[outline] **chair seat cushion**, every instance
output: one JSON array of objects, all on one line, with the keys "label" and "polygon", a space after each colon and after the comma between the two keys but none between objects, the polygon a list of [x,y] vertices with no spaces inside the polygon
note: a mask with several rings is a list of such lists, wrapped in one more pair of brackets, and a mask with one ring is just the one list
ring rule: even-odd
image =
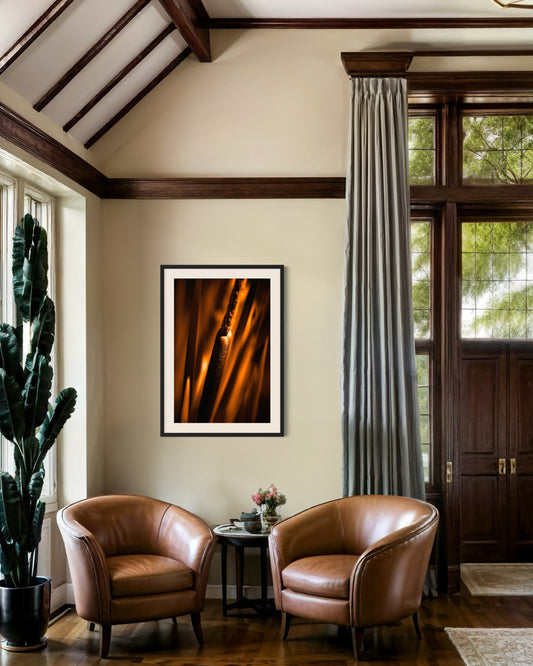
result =
[{"label": "chair seat cushion", "polygon": [[178,561],[162,556],[147,554],[114,556],[107,558],[107,562],[111,584],[111,592],[113,597],[122,597],[165,593],[174,592],[192,587],[194,583],[194,572],[190,568]]},{"label": "chair seat cushion", "polygon": [[350,580],[352,572],[359,558],[358,556],[343,554],[331,554],[302,558],[292,562],[282,571],[282,582],[285,587],[300,593],[330,598],[349,599]]}]

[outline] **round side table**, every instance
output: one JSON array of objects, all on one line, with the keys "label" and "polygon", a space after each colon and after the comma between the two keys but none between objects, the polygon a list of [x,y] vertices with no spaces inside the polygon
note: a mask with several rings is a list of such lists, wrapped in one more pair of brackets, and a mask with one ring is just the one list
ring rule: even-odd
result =
[{"label": "round side table", "polygon": [[[228,611],[236,609],[249,608],[263,615],[274,610],[274,600],[267,597],[267,566],[268,534],[264,533],[256,534],[247,533],[244,529],[231,525],[218,525],[212,529],[216,535],[221,546],[222,599],[223,615],[227,615]],[[244,586],[244,548],[260,548],[261,598],[257,599],[250,599],[244,596],[243,590]],[[236,601],[228,603],[227,598],[227,551],[229,545],[235,548]]]}]

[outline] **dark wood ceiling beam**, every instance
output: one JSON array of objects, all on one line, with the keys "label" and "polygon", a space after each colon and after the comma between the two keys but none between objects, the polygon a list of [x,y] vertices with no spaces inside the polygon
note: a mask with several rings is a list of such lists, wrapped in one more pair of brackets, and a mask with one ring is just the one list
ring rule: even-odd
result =
[{"label": "dark wood ceiling beam", "polygon": [[502,17],[470,18],[337,18],[296,19],[292,18],[210,18],[205,27],[211,29],[372,29],[461,29],[484,28],[533,28],[533,18],[529,16],[508,18]]},{"label": "dark wood ceiling beam", "polygon": [[93,45],[35,104],[34,107],[39,112],[76,77],[87,64],[95,58],[128,24],[135,17],[148,5],[151,0],[137,0],[137,2],[106,32],[104,36]]},{"label": "dark wood ceiling beam", "polygon": [[187,47],[173,60],[166,66],[162,72],[158,75],[100,129],[87,140],[84,145],[86,149],[91,146],[108,131],[157,85],[172,71],[191,54],[191,48]]},{"label": "dark wood ceiling beam", "polygon": [[212,62],[210,45],[209,30],[205,24],[208,17],[207,13],[200,0],[160,0],[160,2],[175,24],[184,39],[198,59],[202,62]]},{"label": "dark wood ceiling beam", "polygon": [[0,135],[13,144],[31,154],[99,197],[104,193],[104,185],[107,179],[101,172],[59,142],[40,130],[24,118],[0,102]]},{"label": "dark wood ceiling beam", "polygon": [[475,57],[493,55],[501,56],[532,55],[532,50],[501,50],[492,52],[488,50],[429,51],[341,52],[341,58],[348,76],[403,76],[407,81],[407,88],[410,96],[461,95],[472,97],[477,95],[512,94],[531,96],[533,89],[533,71],[458,71],[432,72],[410,71],[409,66],[414,58],[424,56],[465,57],[471,56]]},{"label": "dark wood ceiling beam", "polygon": [[342,177],[313,177],[257,178],[164,178],[160,179],[140,178],[109,178],[102,198],[135,199],[244,199],[317,198],[344,198],[346,178]]},{"label": "dark wood ceiling beam", "polygon": [[72,4],[73,0],[56,0],[35,22],[0,58],[0,74],[4,72],[27,48],[33,44],[44,31]]},{"label": "dark wood ceiling beam", "polygon": [[128,74],[169,35],[177,28],[173,23],[168,26],[112,79],[77,113],[63,126],[63,130],[67,132],[75,125],[104,97]]}]

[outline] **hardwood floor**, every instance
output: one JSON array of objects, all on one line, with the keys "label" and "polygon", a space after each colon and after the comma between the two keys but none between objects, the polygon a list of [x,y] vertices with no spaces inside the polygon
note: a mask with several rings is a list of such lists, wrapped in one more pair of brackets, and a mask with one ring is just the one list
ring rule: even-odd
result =
[{"label": "hardwood floor", "polygon": [[[314,624],[294,619],[287,641],[280,641],[280,620],[279,615],[238,617],[222,617],[220,601],[208,600],[202,621],[206,645],[198,648],[189,617],[181,617],[176,626],[169,620],[113,627],[109,660],[100,660],[98,656],[98,632],[89,632],[87,623],[77,617],[73,609],[50,626],[48,632],[48,646],[42,651],[31,653],[11,653],[0,650],[0,664],[12,666],[54,665],[141,664],[188,666],[346,666],[354,664],[349,633],[339,634],[335,626]],[[533,597],[473,597],[464,589],[460,594],[424,600],[419,615],[423,639],[418,641],[411,620],[406,620],[398,625],[365,631],[365,655],[377,666],[393,665],[458,666],[463,663],[444,631],[444,627],[533,627]]]}]

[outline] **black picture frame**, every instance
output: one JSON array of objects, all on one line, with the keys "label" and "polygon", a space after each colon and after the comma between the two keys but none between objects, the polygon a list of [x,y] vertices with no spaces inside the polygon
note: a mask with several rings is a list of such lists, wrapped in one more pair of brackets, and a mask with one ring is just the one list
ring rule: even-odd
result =
[{"label": "black picture frame", "polygon": [[161,265],[161,436],[209,436],[232,435],[283,436],[283,310],[284,266],[278,265]]}]

